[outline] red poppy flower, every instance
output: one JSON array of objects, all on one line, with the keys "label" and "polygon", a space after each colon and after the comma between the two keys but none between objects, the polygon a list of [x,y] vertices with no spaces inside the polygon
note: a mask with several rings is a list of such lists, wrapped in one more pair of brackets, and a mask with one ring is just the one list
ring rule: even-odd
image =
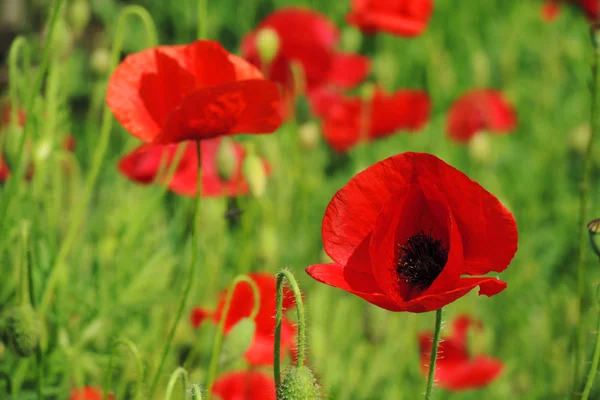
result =
[{"label": "red poppy flower", "polygon": [[464,174],[432,155],[421,153],[403,153],[377,163],[357,175],[334,196],[327,209],[323,220],[322,233],[325,251],[335,261],[330,264],[319,264],[308,267],[307,272],[316,280],[352,293],[382,308],[392,311],[425,312],[439,309],[463,296],[476,287],[480,287],[479,294],[494,295],[506,288],[506,283],[496,278],[481,276],[493,271],[500,272],[507,268],[517,249],[517,228],[513,216],[496,198]]},{"label": "red poppy flower", "polygon": [[[273,365],[273,359],[276,301],[276,278],[268,273],[250,273],[249,277],[257,284],[260,294],[260,308],[255,319],[256,331],[252,344],[245,354],[245,358],[250,365]],[[252,290],[249,284],[242,282],[236,286],[231,302],[230,309],[225,322],[225,330],[226,334],[242,319],[250,316],[253,308],[253,297]],[[207,317],[212,319],[214,323],[219,323],[225,303],[226,293],[220,295],[219,303],[215,311],[211,312],[201,308],[195,308],[191,314],[191,321],[194,327],[198,327]],[[295,328],[291,322],[284,316],[282,321],[281,340],[282,356],[291,351],[294,344]],[[295,302],[292,292],[284,289],[283,308],[288,309],[294,306]]]},{"label": "red poppy flower", "polygon": [[0,156],[0,183],[4,183],[10,176],[10,171],[7,164],[2,156]]},{"label": "red poppy flower", "polygon": [[597,0],[570,0],[574,3],[581,8],[584,12],[587,18],[592,22],[597,22],[600,12],[600,2]]},{"label": "red poppy flower", "polygon": [[412,131],[419,130],[428,121],[430,113],[430,100],[426,92],[418,90],[400,90],[390,95],[380,90],[376,90],[371,102],[367,103],[359,97],[345,97],[335,92],[325,89],[312,91],[310,100],[313,111],[324,119],[323,124],[323,132],[325,139],[331,147],[340,152],[347,151],[362,140],[369,141],[390,135],[399,130],[407,130]]},{"label": "red poppy flower", "polygon": [[[2,123],[1,125],[6,125],[10,124],[11,118],[11,112],[12,108],[9,102],[4,102],[1,113],[2,117],[1,119]],[[26,119],[26,114],[24,110],[20,109],[17,112],[17,122],[19,126],[23,127],[25,123]]]},{"label": "red poppy flower", "polygon": [[557,0],[552,0],[544,3],[541,8],[540,11],[541,18],[546,22],[551,22],[557,19],[560,13],[560,7]]},{"label": "red poppy flower", "polygon": [[[481,324],[474,321],[464,314],[453,321],[453,335],[441,339],[439,344],[435,375],[435,381],[437,385],[447,390],[456,391],[474,389],[486,386],[500,376],[504,366],[502,361],[488,356],[482,355],[471,357],[467,348],[467,332],[469,327],[473,325],[481,329]],[[428,375],[433,336],[431,332],[426,332],[419,335],[420,355],[423,375]]]},{"label": "red poppy flower", "polygon": [[[83,387],[83,388],[75,390],[71,393],[69,400],[103,400],[104,398],[103,392],[99,389],[91,387]],[[109,400],[114,400],[114,397],[111,393],[108,397]]]},{"label": "red poppy flower", "polygon": [[249,372],[232,372],[218,378],[215,382],[212,388],[212,393],[217,396],[222,400],[275,400],[275,384],[273,378],[265,375],[257,371],[251,371]]},{"label": "red poppy flower", "polygon": [[498,135],[509,133],[515,129],[517,124],[517,117],[514,108],[509,104],[500,91],[488,89],[474,90],[461,96],[451,107],[448,113],[446,130],[448,136],[458,142],[467,142],[476,134],[480,131],[485,130]]},{"label": "red poppy flower", "polygon": [[[243,160],[245,156],[245,150],[237,143],[233,142],[236,161],[235,172],[229,180],[222,179],[218,172],[216,156],[221,139],[215,138],[201,141],[202,195],[206,197],[235,196],[248,194],[249,186],[241,171]],[[122,158],[119,163],[119,169],[121,173],[132,181],[144,184],[149,184],[154,182],[161,168],[166,168],[161,164],[166,162],[167,169],[172,165],[179,145],[172,144],[170,145],[141,145],[130,153]],[[197,165],[196,144],[192,141],[187,141],[178,165],[171,180],[168,184],[168,188],[175,193],[186,196],[195,196],[197,191]],[[264,162],[265,170],[269,173],[271,168]],[[164,182],[165,177],[161,177],[160,181]]]},{"label": "red poppy flower", "polygon": [[346,17],[347,22],[356,26],[364,32],[370,34],[378,32],[384,32],[400,36],[417,36],[423,33],[427,26],[433,11],[433,0],[352,0],[352,11]]},{"label": "red poppy flower", "polygon": [[262,74],[253,66],[244,60],[227,52],[219,43],[212,41],[197,41],[188,45],[172,46],[161,46],[128,56],[117,68],[110,78],[107,95],[107,103],[120,123],[133,135],[146,142],[161,144],[213,138],[219,136],[241,133],[270,133],[277,129],[282,121],[279,112],[279,95],[276,85],[263,79]]},{"label": "red poppy flower", "polygon": [[256,43],[256,36],[261,29],[270,28],[277,32],[280,42],[278,53],[269,66],[268,78],[280,84],[284,100],[284,113],[290,113],[296,93],[295,83],[291,68],[293,62],[299,63],[303,70],[306,89],[310,90],[322,85],[330,85],[341,88],[350,89],[362,81],[370,71],[370,60],[366,57],[358,54],[338,53],[335,48],[339,40],[339,29],[324,15],[305,8],[288,7],[276,11],[263,20],[256,29],[245,36],[242,42],[242,54],[253,64],[260,66],[261,62]]}]

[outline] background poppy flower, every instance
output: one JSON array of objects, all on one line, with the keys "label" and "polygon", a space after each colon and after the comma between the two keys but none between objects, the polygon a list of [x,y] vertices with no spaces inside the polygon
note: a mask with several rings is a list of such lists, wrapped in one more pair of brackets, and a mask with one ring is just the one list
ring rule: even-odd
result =
[{"label": "background poppy flower", "polygon": [[552,0],[544,3],[540,10],[540,14],[543,20],[547,22],[551,22],[555,20],[559,16],[560,12],[560,7],[557,0]]},{"label": "background poppy flower", "polygon": [[[221,138],[201,140],[202,196],[211,197],[244,195],[249,193],[249,186],[241,170],[245,152],[242,146],[233,141],[233,147],[235,158],[235,171],[229,180],[224,180],[218,173],[216,157]],[[172,166],[178,147],[175,143],[170,145],[141,145],[121,159],[118,166],[121,173],[132,181],[144,184],[149,184],[154,182],[158,173],[160,172],[161,164],[166,162],[167,169]],[[168,184],[168,188],[175,193],[186,196],[195,196],[197,191],[197,158],[195,142],[187,141],[178,165],[171,180]],[[269,173],[271,168],[264,162],[265,170]],[[164,177],[158,180],[164,181]]]},{"label": "background poppy flower", "polygon": [[[10,124],[11,118],[11,113],[12,109],[9,102],[5,102],[2,106],[1,117],[2,125],[6,125]],[[19,126],[23,127],[25,123],[26,119],[26,114],[24,110],[20,109],[17,112],[17,122]]]},{"label": "background poppy flower", "polygon": [[327,208],[323,221],[322,232],[325,251],[333,259],[334,263],[313,265],[307,268],[308,274],[318,281],[350,292],[382,308],[392,311],[426,312],[439,309],[463,296],[478,285],[480,294],[491,296],[503,290],[507,284],[496,278],[480,276],[493,271],[500,272],[507,268],[517,249],[517,228],[512,214],[492,195],[464,174],[432,155],[421,153],[404,153],[376,163],[351,179],[347,185],[337,192]]},{"label": "background poppy flower", "polygon": [[[307,91],[323,85],[330,85],[346,89],[352,88],[362,81],[368,74],[370,70],[370,58],[358,54],[340,53],[335,50],[339,40],[339,29],[324,15],[305,8],[288,7],[276,11],[263,20],[256,29],[245,36],[242,42],[242,55],[255,65],[260,66],[261,62],[256,43],[257,34],[261,29],[270,28],[276,32],[280,41],[279,51],[269,66],[268,78],[280,84],[287,108],[291,108],[296,94],[295,83],[291,68],[292,62],[297,62],[302,67]],[[285,113],[291,112],[286,108]]]},{"label": "background poppy flower", "polygon": [[[323,124],[322,128],[325,139],[332,148],[341,152],[347,151],[362,140],[372,140],[390,135],[399,130],[405,130],[414,131],[420,129],[428,121],[430,113],[430,99],[425,91],[415,90],[400,90],[389,95],[378,88],[375,93],[370,103],[359,97],[345,97],[331,90],[321,89],[313,92],[310,98],[311,107],[315,113],[323,118]],[[361,133],[366,136],[361,138]]]},{"label": "background poppy flower", "polygon": [[555,20],[560,11],[559,2],[572,4],[581,9],[590,22],[594,22],[598,20],[598,15],[600,11],[600,3],[596,0],[551,0],[546,2],[542,5],[541,12],[542,19],[548,22]]},{"label": "background poppy flower", "polygon": [[212,393],[218,396],[222,400],[275,400],[275,384],[273,378],[265,375],[257,371],[251,371],[249,372],[231,372],[220,377],[216,380],[212,388]]},{"label": "background poppy flower", "polygon": [[4,182],[8,179],[10,175],[10,171],[7,164],[2,156],[0,156],[0,183]]},{"label": "background poppy flower", "polygon": [[118,121],[133,135],[146,142],[161,144],[213,138],[219,136],[241,133],[271,133],[279,127],[281,120],[279,113],[279,96],[277,87],[271,82],[264,80],[260,71],[244,60],[229,53],[217,42],[204,40],[194,42],[188,45],[162,46],[128,56],[117,68],[110,78],[107,94],[107,103]]},{"label": "background poppy flower", "polygon": [[[103,392],[99,389],[92,387],[83,387],[83,388],[75,390],[71,393],[69,400],[103,400],[104,398]],[[114,395],[110,394],[109,393],[108,400],[115,400]]]},{"label": "background poppy flower", "polygon": [[[481,329],[481,324],[474,321],[465,314],[456,318],[452,323],[453,331],[452,335],[441,339],[439,344],[435,375],[435,384],[447,390],[456,391],[474,389],[486,386],[499,377],[505,364],[498,359],[483,355],[471,357],[467,348],[467,330],[474,324]],[[419,334],[420,356],[423,374],[427,376],[429,369],[433,335],[430,331]]]},{"label": "background poppy flower", "polygon": [[352,9],[346,18],[348,23],[356,26],[364,32],[370,34],[378,32],[383,32],[395,35],[411,37],[420,35],[425,31],[433,11],[433,0],[352,0]]},{"label": "background poppy flower", "polygon": [[[252,344],[245,354],[246,361],[252,365],[273,365],[273,357],[276,303],[276,280],[273,275],[266,273],[250,273],[249,277],[257,284],[260,294],[260,308],[255,319],[256,331]],[[231,306],[225,322],[225,335],[242,319],[250,316],[253,308],[253,297],[252,290],[249,284],[242,282],[236,286],[231,302]],[[211,312],[201,308],[195,308],[191,314],[191,321],[194,327],[198,327],[205,318],[211,318],[215,324],[219,322],[225,304],[226,292],[223,292],[220,296],[218,305],[215,311]],[[295,327],[284,315],[282,320],[281,337],[281,351],[282,357],[294,347]],[[291,291],[284,289],[283,308],[288,309],[296,305]]]},{"label": "background poppy flower", "polygon": [[515,129],[517,124],[517,116],[515,110],[508,102],[500,91],[488,89],[474,90],[463,95],[456,100],[448,112],[446,128],[447,134],[450,138],[458,142],[467,142],[476,134],[480,131],[485,130],[495,134],[505,134],[509,133]]}]

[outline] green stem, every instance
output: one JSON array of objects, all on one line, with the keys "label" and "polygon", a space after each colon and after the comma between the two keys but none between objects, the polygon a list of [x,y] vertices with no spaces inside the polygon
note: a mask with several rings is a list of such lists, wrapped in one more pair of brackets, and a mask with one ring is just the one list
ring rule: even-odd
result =
[{"label": "green stem", "polygon": [[31,286],[31,279],[32,275],[31,270],[29,252],[29,237],[30,231],[28,222],[22,225],[22,254],[21,265],[20,288],[18,295],[19,302],[21,306],[33,305],[32,299]]},{"label": "green stem", "polygon": [[192,400],[202,400],[203,398],[202,394],[202,390],[199,384],[195,383],[196,384],[192,384],[191,392],[192,396]]},{"label": "green stem", "polygon": [[[586,400],[588,399],[594,382],[597,375],[598,369],[598,364],[600,360],[600,313],[599,313],[596,330],[596,337],[594,351],[592,360],[589,372],[587,378],[586,382],[581,399]],[[600,286],[598,288],[600,291]]]},{"label": "green stem", "polygon": [[[585,238],[591,169],[592,165],[592,158],[594,139],[597,135],[600,129],[600,119],[598,115],[599,98],[598,93],[600,78],[600,70],[599,66],[600,52],[600,39],[597,25],[592,27],[591,33],[594,50],[594,58],[592,68],[592,80],[591,89],[592,93],[591,108],[591,134],[587,146],[583,162],[583,174],[580,189],[578,245],[576,264],[578,296],[578,319],[577,334],[575,340],[575,348],[574,387],[578,387],[580,378],[580,373],[583,356],[583,352],[585,332],[583,321],[583,299],[585,295],[585,275],[584,260]],[[573,393],[576,399],[577,394]]]},{"label": "green stem", "polygon": [[29,44],[24,36],[18,36],[12,43],[9,54],[9,89],[11,113],[11,127],[17,126],[19,108],[18,93],[18,89],[17,84],[19,80],[18,73],[18,57],[22,52],[23,56],[23,60],[24,68],[23,75],[28,78],[31,74],[30,69],[31,61]]},{"label": "green stem", "polygon": [[151,399],[157,389],[161,374],[172,344],[177,326],[183,314],[194,280],[198,255],[199,237],[199,225],[198,220],[201,200],[202,182],[201,155],[201,143],[198,139],[196,142],[196,150],[198,167],[197,170],[197,190],[193,217],[192,238],[192,253],[186,285],[177,310],[175,319],[169,333],[167,341],[163,351],[159,366],[154,377],[149,397]]},{"label": "green stem", "polygon": [[225,325],[230,308],[232,299],[237,285],[242,282],[245,282],[249,284],[253,293],[254,305],[251,313],[249,319],[254,320],[259,312],[260,306],[260,293],[257,284],[250,278],[246,275],[238,275],[233,280],[227,293],[225,301],[214,342],[207,376],[207,382],[206,387],[210,397],[211,390],[218,371],[218,362],[221,351],[225,328]]},{"label": "green stem", "polygon": [[171,399],[175,385],[180,376],[182,377],[182,381],[184,389],[184,393],[186,391],[189,384],[189,376],[187,372],[184,368],[178,367],[173,373],[170,378],[167,387],[164,400],[171,400]]},{"label": "green stem", "polygon": [[203,40],[207,38],[207,20],[208,22],[207,13],[207,0],[198,0],[198,22],[197,29],[198,27],[197,33],[198,39]]},{"label": "green stem", "polygon": [[[93,158],[91,170],[87,178],[83,196],[80,202],[75,208],[71,225],[59,250],[48,277],[46,286],[42,297],[40,309],[42,314],[46,312],[50,304],[53,292],[61,277],[65,266],[65,261],[68,254],[78,237],[80,227],[84,219],[84,214],[91,199],[96,182],[108,147],[113,119],[109,107],[105,106],[102,120],[100,138]],[[148,47],[154,46],[156,42],[156,29],[148,12],[142,6],[132,5],[124,8],[118,19],[116,35],[114,39],[109,70],[113,71],[118,63],[123,41],[125,23],[129,15],[138,16],[144,23],[146,27],[147,43]]]},{"label": "green stem", "polygon": [[123,345],[127,347],[135,359],[137,368],[138,374],[136,382],[136,387],[135,394],[133,398],[136,399],[139,397],[142,391],[143,377],[143,366],[139,352],[137,348],[133,342],[127,339],[122,338],[113,343],[110,355],[108,371],[106,384],[104,390],[104,400],[108,400],[109,391],[112,385],[112,372],[114,360],[114,354],[115,350],[119,345]]},{"label": "green stem", "polygon": [[280,363],[281,359],[280,352],[281,328],[283,313],[283,280],[286,279],[294,294],[295,299],[298,323],[297,344],[298,357],[296,365],[299,367],[304,365],[306,342],[306,325],[304,309],[301,291],[292,273],[288,270],[283,270],[277,274],[276,314],[275,334],[274,345],[274,377],[277,393],[279,393],[279,389],[281,382],[281,376]]},{"label": "green stem", "polygon": [[430,400],[435,376],[436,363],[437,359],[440,336],[442,316],[442,310],[441,308],[436,311],[435,329],[434,333],[431,353],[427,386],[426,390],[425,399]]},{"label": "green stem", "polygon": [[[11,177],[7,182],[3,197],[4,201],[0,204],[0,232],[6,232],[5,225],[8,218],[9,212],[15,198],[15,190],[21,181],[24,170],[24,160],[26,139],[32,128],[33,119],[32,115],[37,95],[40,91],[49,62],[50,57],[51,45],[58,16],[63,0],[55,0],[48,25],[48,32],[43,48],[41,62],[31,90],[26,101],[26,106],[25,111],[27,116],[24,128],[17,147],[17,161]],[[21,46],[18,42],[16,47]]]}]

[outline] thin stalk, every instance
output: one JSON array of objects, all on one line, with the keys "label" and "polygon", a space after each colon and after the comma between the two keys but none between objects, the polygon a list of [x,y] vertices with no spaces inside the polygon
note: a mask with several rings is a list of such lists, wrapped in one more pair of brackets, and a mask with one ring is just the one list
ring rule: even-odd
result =
[{"label": "thin stalk", "polygon": [[[87,178],[82,198],[79,204],[75,207],[71,224],[54,262],[42,297],[40,309],[42,314],[47,311],[55,288],[61,278],[67,256],[78,237],[80,227],[84,220],[84,215],[91,198],[108,147],[113,119],[110,109],[105,105],[102,120],[100,138],[95,151],[91,170]],[[130,15],[139,17],[144,23],[146,27],[146,38],[148,47],[154,46],[156,42],[156,29],[148,12],[141,6],[134,5],[125,7],[119,16],[115,38],[113,44],[109,71],[113,71],[119,61],[123,40],[125,23]]]},{"label": "thin stalk", "polygon": [[299,367],[304,366],[306,342],[306,325],[304,309],[301,291],[292,273],[288,270],[283,270],[277,274],[276,312],[276,317],[274,347],[274,377],[276,388],[278,394],[281,382],[281,369],[280,365],[281,359],[280,352],[281,328],[283,313],[283,280],[286,279],[294,294],[295,299],[298,323],[297,342],[298,357],[296,365]]},{"label": "thin stalk", "polygon": [[250,278],[246,275],[237,275],[230,285],[230,289],[228,290],[218,327],[213,346],[207,377],[207,382],[206,387],[210,397],[212,386],[216,378],[218,367],[218,362],[221,351],[225,328],[225,325],[230,308],[232,299],[237,285],[242,282],[248,283],[252,289],[254,302],[252,312],[248,318],[254,320],[260,308],[260,293],[257,284]]},{"label": "thin stalk", "polygon": [[597,375],[598,370],[598,366],[600,359],[600,314],[599,312],[596,330],[596,337],[594,351],[592,360],[589,372],[587,378],[586,382],[581,398],[583,400],[588,400],[593,384]]},{"label": "thin stalk", "polygon": [[119,345],[123,345],[127,347],[135,359],[138,373],[138,376],[136,382],[136,389],[135,394],[133,398],[136,399],[140,397],[142,389],[143,379],[143,366],[140,355],[135,345],[132,341],[123,338],[118,340],[113,344],[110,355],[108,371],[107,376],[107,380],[105,385],[104,394],[104,400],[108,400],[109,391],[112,385],[112,372],[114,361],[114,354],[115,350]]},{"label": "thin stalk", "polygon": [[[578,237],[579,241],[578,244],[576,264],[578,296],[578,323],[575,344],[574,387],[578,387],[580,379],[581,367],[583,356],[585,329],[583,322],[583,299],[585,295],[585,276],[584,259],[585,251],[587,212],[588,208],[593,147],[595,138],[600,130],[600,116],[598,115],[599,97],[600,71],[599,65],[600,59],[600,34],[598,25],[594,25],[591,29],[592,42],[594,49],[594,57],[592,67],[592,79],[591,88],[592,94],[590,118],[591,118],[591,134],[587,146],[583,161],[583,172],[580,190]],[[578,395],[574,393],[575,399]]]},{"label": "thin stalk", "polygon": [[182,367],[178,367],[173,373],[170,378],[167,387],[165,394],[165,400],[171,400],[171,399],[175,385],[180,376],[182,377],[182,381],[184,389],[184,393],[186,391],[189,384],[189,376],[186,370]]},{"label": "thin stalk", "polygon": [[436,313],[435,327],[430,361],[428,379],[425,397],[426,400],[430,400],[433,387],[436,366],[437,356],[439,346],[441,326],[442,316],[442,309],[440,308]]},{"label": "thin stalk", "polygon": [[198,39],[203,40],[207,38],[207,20],[208,22],[207,13],[207,4],[208,0],[198,0],[198,16],[197,35]]},{"label": "thin stalk", "polygon": [[32,128],[33,118],[31,117],[37,96],[41,89],[46,71],[49,63],[51,49],[51,45],[58,16],[63,0],[55,0],[52,9],[50,19],[48,23],[48,31],[42,52],[42,56],[39,68],[32,87],[27,99],[25,111],[27,116],[24,128],[17,147],[17,162],[11,178],[6,182],[6,189],[3,196],[4,200],[0,205],[0,232],[6,232],[5,225],[8,218],[9,212],[16,196],[14,192],[22,178],[24,170],[24,160],[26,139]]},{"label": "thin stalk", "polygon": [[197,170],[197,190],[193,217],[192,238],[192,253],[186,285],[177,310],[175,319],[171,328],[161,359],[158,369],[154,377],[150,392],[149,398],[152,399],[156,390],[174,337],[177,326],[181,318],[194,281],[198,255],[199,237],[199,225],[198,220],[201,200],[202,182],[201,155],[201,143],[198,139],[196,142],[196,150],[198,167]]}]

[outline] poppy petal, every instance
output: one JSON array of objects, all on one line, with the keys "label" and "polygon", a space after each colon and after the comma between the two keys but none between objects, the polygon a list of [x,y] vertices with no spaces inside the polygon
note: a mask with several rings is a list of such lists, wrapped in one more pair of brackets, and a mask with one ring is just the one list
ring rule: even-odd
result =
[{"label": "poppy petal", "polygon": [[337,53],[334,58],[326,79],[325,80],[328,84],[345,89],[352,89],[366,78],[370,71],[370,59],[367,57],[359,54],[341,53]]},{"label": "poppy petal", "polygon": [[188,94],[179,108],[171,112],[161,132],[153,140],[153,144],[169,143],[190,140],[210,139],[221,135],[239,133],[270,133],[277,129],[282,121],[279,112],[279,96],[277,86],[271,82],[262,80],[245,80],[199,89]]},{"label": "poppy petal", "polygon": [[504,367],[504,363],[497,359],[486,356],[478,356],[467,363],[463,363],[444,368],[442,364],[436,369],[435,378],[439,386],[448,390],[455,391],[467,390],[480,388],[486,386],[500,375]]},{"label": "poppy petal", "polygon": [[275,400],[275,384],[272,378],[257,371],[251,371],[247,372],[230,372],[218,378],[214,383],[211,390],[213,394],[217,396],[222,400]]},{"label": "poppy petal", "polygon": [[365,32],[372,33],[379,31],[401,36],[416,36],[424,32],[427,26],[433,10],[433,0],[409,0],[399,3],[386,0],[353,0],[352,5],[352,10],[346,19],[348,23],[355,25]]}]

